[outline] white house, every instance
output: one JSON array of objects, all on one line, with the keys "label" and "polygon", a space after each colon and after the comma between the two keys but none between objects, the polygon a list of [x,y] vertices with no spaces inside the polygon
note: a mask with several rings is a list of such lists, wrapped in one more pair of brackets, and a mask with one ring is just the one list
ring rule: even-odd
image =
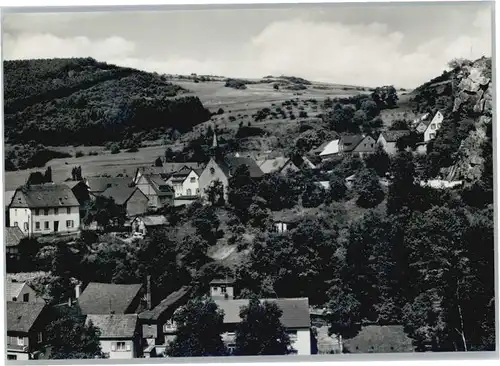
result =
[{"label": "white house", "polygon": [[9,227],[18,226],[26,236],[37,235],[63,233],[75,233],[79,231],[80,227],[80,207],[78,201],[69,187],[65,185],[49,183],[48,184],[32,185],[27,185],[17,189],[9,206]]},{"label": "white house", "polygon": [[324,161],[327,160],[333,156],[338,155],[339,153],[339,145],[340,139],[334,139],[327,143],[319,154],[320,158]]},{"label": "white house", "polygon": [[199,178],[201,173],[191,168],[187,167],[183,167],[183,168],[176,172],[171,175],[166,182],[169,185],[174,189],[174,196],[175,198],[184,196],[191,197],[200,195]]},{"label": "white house", "polygon": [[393,155],[397,153],[397,148],[396,144],[399,139],[410,134],[410,131],[406,130],[388,130],[380,133],[380,134],[377,140],[377,144],[380,144],[388,155]]},{"label": "white house", "polygon": [[141,343],[140,327],[138,325],[138,314],[92,314],[87,316],[86,320],[87,324],[91,322],[95,326],[99,328],[101,333],[99,338],[102,351],[109,359],[131,359],[139,357],[142,350]]},{"label": "white house", "polygon": [[435,115],[433,119],[428,124],[424,132],[424,142],[427,142],[434,139],[436,136],[437,131],[441,128],[442,120],[443,122],[444,117],[441,112],[438,111]]}]

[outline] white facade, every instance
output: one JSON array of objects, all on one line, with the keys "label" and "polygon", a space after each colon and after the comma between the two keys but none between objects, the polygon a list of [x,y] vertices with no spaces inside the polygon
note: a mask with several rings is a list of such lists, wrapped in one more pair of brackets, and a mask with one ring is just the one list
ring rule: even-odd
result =
[{"label": "white facade", "polygon": [[186,196],[191,196],[200,195],[199,178],[198,174],[192,169],[186,178],[181,182],[176,182],[174,177],[167,180],[167,184],[171,185],[174,189],[175,197]]},{"label": "white facade", "polygon": [[131,359],[136,358],[137,354],[133,340],[126,340],[128,339],[120,340],[109,340],[101,339],[100,342],[101,348],[103,353],[108,354],[110,359]]},{"label": "white facade", "polygon": [[377,144],[379,144],[383,146],[385,152],[389,155],[392,155],[397,153],[397,149],[396,142],[387,142],[382,133],[379,136],[378,140],[377,138]]},{"label": "white facade", "polygon": [[296,352],[297,355],[311,355],[311,337],[309,328],[301,328],[296,330],[288,329],[287,331],[290,337],[291,341],[291,345]]},{"label": "white facade", "polygon": [[22,361],[29,360],[29,353],[20,351],[15,351],[7,350],[7,360],[12,361],[17,361],[21,360]]},{"label": "white facade", "polygon": [[427,127],[424,133],[424,142],[427,142],[434,139],[436,136],[437,131],[441,128],[441,125],[444,118],[444,116],[438,111],[432,120]]},{"label": "white facade", "polygon": [[17,226],[27,235],[33,235],[52,234],[57,232],[64,233],[78,232],[80,228],[80,215],[79,206],[73,207],[41,208],[36,209],[24,208],[9,208],[9,226],[13,227]]},{"label": "white facade", "polygon": [[37,294],[32,288],[25,283],[21,283],[19,289],[14,292],[9,290],[10,284],[7,284],[7,296],[12,297],[6,299],[7,301],[30,302],[45,303],[45,301],[40,297]]}]

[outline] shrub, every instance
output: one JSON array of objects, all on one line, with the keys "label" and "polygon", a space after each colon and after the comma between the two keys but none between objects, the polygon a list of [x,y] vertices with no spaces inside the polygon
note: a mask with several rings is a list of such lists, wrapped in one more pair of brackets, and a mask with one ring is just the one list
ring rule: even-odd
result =
[{"label": "shrub", "polygon": [[227,79],[225,85],[225,87],[230,87],[236,89],[246,89],[247,87],[244,81],[237,79]]},{"label": "shrub", "polygon": [[116,154],[120,153],[120,149],[117,144],[113,144],[110,146],[110,150],[111,154]]},{"label": "shrub", "polygon": [[75,154],[75,158],[78,158],[84,156],[84,153],[81,151],[76,151]]}]

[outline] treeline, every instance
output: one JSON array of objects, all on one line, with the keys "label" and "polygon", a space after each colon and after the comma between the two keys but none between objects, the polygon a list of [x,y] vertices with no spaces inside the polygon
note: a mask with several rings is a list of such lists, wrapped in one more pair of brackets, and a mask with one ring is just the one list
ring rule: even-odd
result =
[{"label": "treeline", "polygon": [[12,146],[8,144],[5,148],[5,171],[13,171],[21,169],[25,169],[42,167],[50,160],[58,158],[67,158],[72,156],[70,154],[51,150],[40,144],[33,142],[26,144]]},{"label": "treeline", "polygon": [[[23,143],[33,140],[46,145],[95,144],[103,144],[109,141],[119,141],[132,138],[134,134],[145,134],[156,131],[162,133],[174,129],[184,133],[194,126],[209,119],[210,115],[197,97],[182,96],[184,89],[167,81],[165,77],[135,70],[122,68],[97,62],[91,59],[79,59],[59,60],[34,60],[5,62],[7,103],[5,122],[5,135],[8,143]],[[29,79],[36,80],[35,84],[24,82]]]}]

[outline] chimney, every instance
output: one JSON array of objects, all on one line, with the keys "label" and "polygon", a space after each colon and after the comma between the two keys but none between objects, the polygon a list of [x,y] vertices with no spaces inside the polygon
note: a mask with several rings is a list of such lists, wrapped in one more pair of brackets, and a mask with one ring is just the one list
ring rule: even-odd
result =
[{"label": "chimney", "polygon": [[147,310],[151,310],[152,306],[151,287],[151,277],[149,274],[147,277],[146,291],[147,291],[146,295],[147,305]]},{"label": "chimney", "polygon": [[77,283],[75,287],[75,299],[78,299],[80,295],[80,290],[81,284],[79,283]]}]

